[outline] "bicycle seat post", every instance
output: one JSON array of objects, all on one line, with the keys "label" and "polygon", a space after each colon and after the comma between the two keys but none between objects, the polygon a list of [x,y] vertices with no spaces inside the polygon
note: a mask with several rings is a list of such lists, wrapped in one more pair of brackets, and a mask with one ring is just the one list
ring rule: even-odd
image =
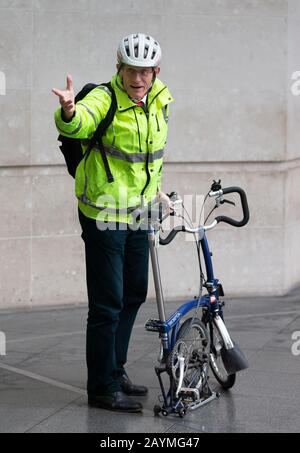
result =
[{"label": "bicycle seat post", "polygon": [[158,261],[157,247],[155,241],[155,235],[156,233],[153,227],[149,226],[148,235],[149,248],[150,252],[151,260],[155,289],[157,305],[159,317],[160,321],[165,322],[166,320],[163,295],[160,272]]}]

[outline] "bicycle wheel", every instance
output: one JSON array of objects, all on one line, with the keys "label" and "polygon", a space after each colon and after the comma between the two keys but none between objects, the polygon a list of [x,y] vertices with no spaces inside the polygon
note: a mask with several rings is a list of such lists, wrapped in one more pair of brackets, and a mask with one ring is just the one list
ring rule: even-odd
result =
[{"label": "bicycle wheel", "polygon": [[221,334],[218,328],[212,322],[209,323],[210,335],[210,366],[214,375],[216,379],[221,385],[226,390],[230,388],[234,385],[236,378],[236,374],[228,374],[225,368],[222,357],[221,352],[224,347],[224,342]]},{"label": "bicycle wheel", "polygon": [[173,378],[178,381],[178,374],[179,370],[177,356],[182,353],[186,359],[184,373],[183,386],[187,388],[197,388],[200,393],[207,382],[207,377],[209,366],[209,337],[204,323],[197,318],[189,318],[183,323],[178,332],[176,344],[178,345],[178,353],[175,345],[173,357],[171,354],[171,366]]}]

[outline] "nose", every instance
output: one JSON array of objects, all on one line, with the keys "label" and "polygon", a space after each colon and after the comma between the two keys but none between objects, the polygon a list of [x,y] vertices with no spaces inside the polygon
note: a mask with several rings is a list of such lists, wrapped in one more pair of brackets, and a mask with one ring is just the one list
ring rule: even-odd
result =
[{"label": "nose", "polygon": [[134,77],[132,77],[134,81],[136,81],[140,82],[142,79],[141,73],[138,71],[134,71],[133,76]]}]

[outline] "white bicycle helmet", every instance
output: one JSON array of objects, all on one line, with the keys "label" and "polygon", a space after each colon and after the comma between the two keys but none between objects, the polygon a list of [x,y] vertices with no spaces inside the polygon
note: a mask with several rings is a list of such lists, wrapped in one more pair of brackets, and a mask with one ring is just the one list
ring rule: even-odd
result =
[{"label": "white bicycle helmet", "polygon": [[161,58],[161,48],[158,42],[153,38],[151,36],[140,33],[136,34],[131,34],[123,38],[118,48],[117,55],[117,59],[119,64],[126,64],[131,66],[148,67],[156,67],[159,65]]}]

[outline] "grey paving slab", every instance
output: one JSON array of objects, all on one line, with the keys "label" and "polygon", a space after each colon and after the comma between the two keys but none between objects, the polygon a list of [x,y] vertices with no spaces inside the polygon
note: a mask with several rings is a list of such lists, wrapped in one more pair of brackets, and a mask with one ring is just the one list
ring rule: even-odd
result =
[{"label": "grey paving slab", "polygon": [[[252,299],[243,298],[228,301],[226,298],[222,298],[225,300],[225,308],[227,316],[233,319],[243,318],[246,316],[251,319],[251,318],[255,319],[256,317],[267,316],[273,316],[285,314],[297,314],[299,306],[299,296],[294,298],[290,298],[287,296],[283,296],[279,300],[275,299],[265,298],[258,298],[254,304]],[[260,303],[264,299],[263,305]]]},{"label": "grey paving slab", "polygon": [[[85,355],[83,350],[81,354],[76,353],[72,356],[73,347],[69,350],[65,345],[60,343],[59,347],[46,352],[41,355],[36,355],[26,359],[20,364],[18,366],[25,370],[26,370],[64,382],[66,382],[70,385],[76,386],[84,389],[86,386],[86,374]],[[63,347],[66,349],[61,349]]]},{"label": "grey paving slab", "polygon": [[1,358],[0,362],[26,370],[68,383],[71,385],[85,388],[86,382],[85,347],[85,340],[84,336],[73,335],[64,339],[52,338],[48,338],[15,343],[7,343],[7,355]]},{"label": "grey paving slab", "polygon": [[252,356],[250,358],[250,364],[251,370],[268,371],[268,373],[274,373],[275,375],[278,373],[287,373],[298,374],[300,379],[300,356],[293,355],[290,347],[282,351],[272,350],[264,348],[263,350],[257,352]]},{"label": "grey paving slab", "polygon": [[19,341],[34,337],[50,335],[57,335],[61,333],[65,333],[84,330],[87,315],[85,307],[76,307],[42,310],[36,310],[24,312],[16,312],[12,314],[6,313],[0,313],[0,329],[6,333],[7,339],[9,341],[17,340]]},{"label": "grey paving slab", "polygon": [[0,369],[0,433],[20,433],[25,432],[37,424],[46,419],[71,402],[78,398],[78,394],[57,388],[35,380],[13,373],[8,372]]},{"label": "grey paving slab", "polygon": [[300,427],[299,403],[292,399],[286,400],[281,397],[245,396],[238,395],[233,391],[226,393],[222,393],[220,398],[209,405],[202,407],[201,409],[187,415],[183,420],[176,420],[172,428],[175,432],[183,427],[196,432],[236,433],[261,432],[271,433],[280,432],[299,432]]},{"label": "grey paving slab", "polygon": [[292,337],[294,332],[300,332],[300,317],[297,317],[291,322],[283,329],[275,335],[273,337],[265,346],[268,349],[272,350],[285,352],[290,351],[291,353],[291,348],[294,341]]},{"label": "grey paving slab", "polygon": [[89,408],[86,403],[86,398],[83,397],[63,409],[34,427],[29,431],[36,433],[40,432],[65,433],[130,433],[134,432],[139,433],[164,433],[174,422],[168,419],[162,419],[153,416],[153,412],[145,411],[141,414],[125,414],[113,412],[95,408]]},{"label": "grey paving slab", "polygon": [[226,325],[233,331],[240,331],[241,327],[244,333],[250,332],[267,333],[277,332],[283,329],[293,321],[296,315],[294,313],[290,314],[283,314],[283,311],[282,314],[278,315],[270,313],[266,314],[258,314],[251,316],[238,317],[231,316],[225,316]]},{"label": "grey paving slab", "polygon": [[240,325],[239,330],[234,329],[233,327],[228,325],[228,329],[229,329],[233,339],[240,347],[246,353],[250,349],[258,350],[263,347],[267,344],[274,338],[275,332],[265,331],[261,330],[251,331],[244,331]]},{"label": "grey paving slab", "polygon": [[299,384],[300,380],[299,373],[286,373],[284,369],[280,372],[275,372],[266,365],[264,370],[259,370],[250,368],[239,373],[237,381],[234,387],[234,394],[238,394],[251,397],[258,396],[272,398],[280,396],[280,397],[288,399],[299,399]]}]

